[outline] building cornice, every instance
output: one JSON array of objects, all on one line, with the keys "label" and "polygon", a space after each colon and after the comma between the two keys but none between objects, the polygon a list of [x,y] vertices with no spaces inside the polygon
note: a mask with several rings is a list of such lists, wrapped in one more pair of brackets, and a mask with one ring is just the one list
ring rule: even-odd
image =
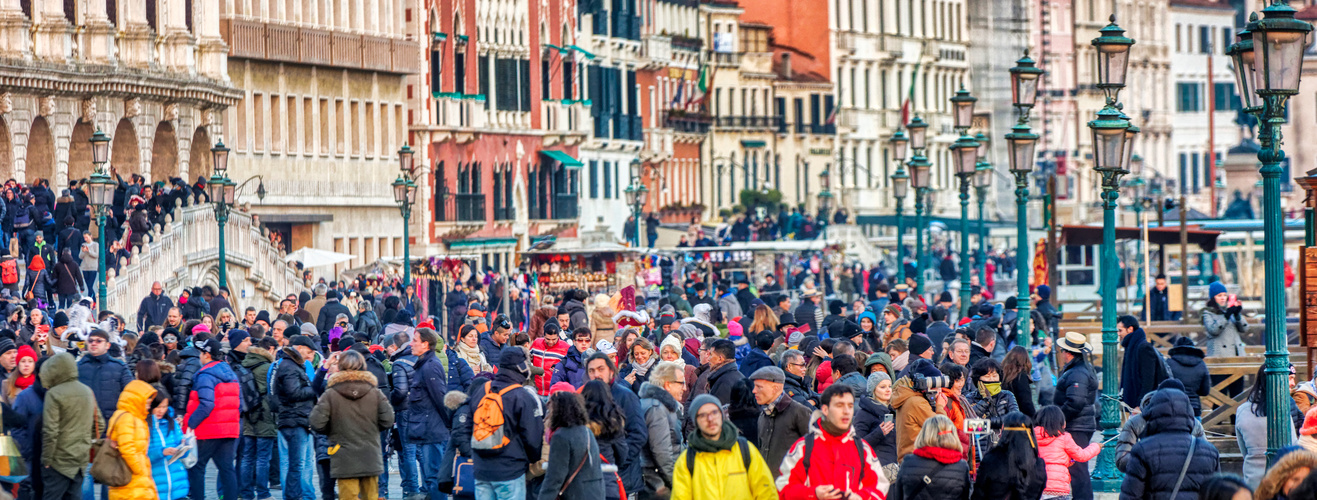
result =
[{"label": "building cornice", "polygon": [[24,60],[0,59],[0,86],[4,91],[63,96],[101,96],[130,97],[191,104],[203,108],[223,108],[236,104],[243,96],[242,91],[225,82],[198,76],[149,71],[110,65],[78,64],[74,65]]}]

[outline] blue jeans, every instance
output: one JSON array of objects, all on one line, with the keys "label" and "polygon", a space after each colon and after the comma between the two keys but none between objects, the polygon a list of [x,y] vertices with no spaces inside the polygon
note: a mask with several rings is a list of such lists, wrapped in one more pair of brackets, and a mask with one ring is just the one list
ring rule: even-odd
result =
[{"label": "blue jeans", "polygon": [[388,496],[389,461],[389,457],[392,450],[389,449],[390,443],[391,430],[385,430],[380,433],[380,437],[383,461],[383,470],[378,479],[378,496],[387,500]]},{"label": "blue jeans", "polygon": [[191,500],[205,500],[205,476],[207,466],[212,460],[217,468],[216,487],[223,500],[236,499],[238,494],[238,478],[235,470],[237,438],[223,438],[221,439],[197,439],[197,461],[194,466],[188,469],[188,477]]},{"label": "blue jeans", "polygon": [[481,481],[477,480],[475,484],[476,489],[475,494],[477,500],[523,500],[526,496],[526,483],[525,476],[523,475],[515,479],[507,481],[493,482]]},{"label": "blue jeans", "polygon": [[440,469],[443,463],[447,442],[440,443],[419,443],[415,444],[420,471],[424,484],[422,490],[427,493],[431,500],[443,500],[446,496],[439,492],[438,487]]},{"label": "blue jeans", "polygon": [[308,430],[300,428],[279,428],[279,440],[280,470],[284,472],[284,478],[281,485],[284,500],[316,500],[315,488],[311,478],[315,464],[310,434]]},{"label": "blue jeans", "polygon": [[[83,500],[95,500],[94,487],[94,481],[90,473],[90,466],[88,466],[87,471],[83,474],[81,491]],[[102,485],[100,489],[100,498],[103,500],[108,500],[108,486]]]},{"label": "blue jeans", "polygon": [[[396,428],[402,448],[398,450],[399,470],[401,477],[401,486],[404,496],[420,492],[417,463],[418,456],[417,445],[409,441],[405,424],[401,423]],[[397,419],[405,423],[405,415]]]},{"label": "blue jeans", "polygon": [[264,437],[242,436],[241,441],[241,457],[238,468],[239,480],[239,497],[245,499],[259,499],[263,500],[271,497],[269,489],[269,467],[277,439],[273,437]]}]

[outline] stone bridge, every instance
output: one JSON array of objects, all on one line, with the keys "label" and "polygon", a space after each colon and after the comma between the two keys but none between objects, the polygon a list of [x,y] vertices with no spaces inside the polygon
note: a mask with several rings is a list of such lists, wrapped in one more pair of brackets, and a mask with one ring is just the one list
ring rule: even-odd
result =
[{"label": "stone bridge", "polygon": [[[182,289],[207,285],[216,286],[220,285],[218,269],[218,227],[212,205],[204,202],[176,209],[148,233],[141,246],[132,248],[132,257],[123,262],[118,274],[112,268],[107,271],[107,307],[125,316],[131,325],[135,325],[137,308],[142,298],[150,292],[152,282],[159,281],[163,283],[166,296],[177,298]],[[285,253],[274,246],[253,221],[251,214],[241,206],[232,209],[226,228],[226,247],[227,278],[235,314],[241,319],[243,309],[249,306],[273,311],[286,294],[301,292],[304,288],[297,268],[284,262]]]}]

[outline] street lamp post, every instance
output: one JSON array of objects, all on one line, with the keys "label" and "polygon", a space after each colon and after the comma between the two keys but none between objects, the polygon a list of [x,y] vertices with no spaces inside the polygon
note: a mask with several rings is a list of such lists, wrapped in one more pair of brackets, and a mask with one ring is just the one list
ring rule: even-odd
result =
[{"label": "street lamp post", "polygon": [[834,199],[834,195],[830,191],[830,174],[827,169],[820,173],[821,192],[817,195],[819,206],[819,211],[818,224],[823,228],[822,237],[826,243],[827,238],[827,233],[830,222],[828,219]]},{"label": "street lamp post", "polygon": [[108,214],[113,202],[114,192],[117,186],[105,170],[105,165],[108,161],[110,137],[97,129],[90,139],[92,147],[92,159],[94,166],[94,171],[88,181],[90,188],[89,197],[97,218],[98,240],[98,290],[97,303],[99,311],[105,311],[107,307],[106,302],[107,286],[106,273],[107,268],[106,227]]},{"label": "street lamp post", "polygon": [[975,139],[978,143],[977,160],[974,182],[978,207],[978,224],[977,228],[979,243],[977,254],[978,275],[981,287],[987,288],[986,273],[986,254],[988,234],[984,222],[984,206],[992,180],[993,168],[987,159],[988,145],[988,138],[981,132],[975,135]]},{"label": "street lamp post", "polygon": [[1032,133],[1028,125],[1030,112],[1036,100],[1038,81],[1043,72],[1028,55],[1027,50],[1024,55],[1010,71],[1012,83],[1012,99],[1019,115],[1018,121],[1006,138],[1009,150],[1010,168],[1015,180],[1015,192],[1017,208],[1017,301],[1019,324],[1017,331],[1017,345],[1030,346],[1030,305],[1029,272],[1031,268],[1029,257],[1033,246],[1029,244],[1027,209],[1029,192],[1028,179],[1035,161],[1035,146],[1040,136]]},{"label": "street lamp post", "polygon": [[641,244],[640,240],[641,216],[644,205],[647,203],[648,189],[640,179],[642,172],[642,164],[637,160],[633,160],[630,166],[631,180],[631,184],[626,187],[624,191],[626,202],[631,207],[634,223],[634,230],[631,236],[631,242],[634,248],[639,248]]},{"label": "street lamp post", "polygon": [[[1116,293],[1118,264],[1115,249],[1115,216],[1120,178],[1127,173],[1132,149],[1132,141],[1138,130],[1120,110],[1118,102],[1119,91],[1124,87],[1130,47],[1135,43],[1133,39],[1124,36],[1124,30],[1115,24],[1115,15],[1111,15],[1109,24],[1100,30],[1101,36],[1093,40],[1092,44],[1097,50],[1098,88],[1104,92],[1106,105],[1088,125],[1093,135],[1093,154],[1096,173],[1100,173],[1103,205],[1103,243],[1101,249],[1102,347],[1102,398],[1100,423],[1104,444],[1114,439],[1121,422],[1119,403],[1117,373],[1118,359],[1116,323],[1117,301]],[[1115,466],[1114,446],[1104,446],[1093,476],[1095,491],[1118,492],[1123,475]]]},{"label": "street lamp post", "polygon": [[[1141,177],[1137,177],[1130,181],[1129,186],[1132,190],[1130,208],[1135,214],[1138,236],[1136,240],[1136,258],[1139,266],[1127,266],[1127,268],[1137,267],[1135,300],[1136,304],[1142,305],[1142,310],[1149,312],[1145,302],[1146,278],[1145,279],[1147,262],[1143,258],[1143,242],[1145,226],[1145,210],[1152,207],[1146,201],[1147,182]],[[1132,172],[1141,176],[1143,172],[1142,167],[1142,158],[1137,154],[1133,154],[1131,160]],[[1146,316],[1145,321],[1150,320]]]},{"label": "street lamp post", "polygon": [[409,232],[411,207],[414,202],[417,185],[413,179],[414,171],[414,152],[409,145],[405,144],[398,152],[399,158],[400,176],[391,183],[395,202],[399,207],[403,221],[404,242],[403,240],[404,260],[403,264],[404,272],[403,286],[404,290],[411,285],[410,260],[410,236]]},{"label": "street lamp post", "polygon": [[227,173],[229,148],[225,146],[221,140],[217,142],[211,150],[213,162],[213,172],[207,182],[207,191],[214,209],[218,228],[218,275],[221,286],[228,286],[225,235],[227,222],[234,199],[236,183],[227,177]]},{"label": "street lamp post", "polygon": [[970,126],[976,99],[963,87],[950,99],[953,105],[954,128],[961,135],[951,147],[955,158],[956,174],[959,180],[961,213],[960,225],[961,245],[960,252],[961,256],[960,305],[960,318],[969,317],[970,285],[970,258],[968,225],[969,211],[969,189],[971,178],[975,175],[978,159],[978,142],[967,133]]},{"label": "street lamp post", "polygon": [[903,166],[907,146],[909,141],[903,131],[898,129],[889,140],[897,167],[896,171],[891,176],[895,206],[895,212],[897,227],[896,239],[897,255],[896,261],[897,271],[897,284],[905,284],[903,236],[905,227],[903,213],[903,203],[909,187],[910,179]]},{"label": "street lamp post", "polygon": [[927,226],[924,216],[924,205],[930,188],[929,179],[931,164],[925,157],[927,124],[919,116],[915,116],[905,127],[909,132],[909,146],[913,152],[913,156],[909,164],[912,173],[911,184],[915,189],[916,231],[916,294],[923,296],[926,270],[926,261],[924,249],[925,233]]},{"label": "street lamp post", "polygon": [[[1290,443],[1291,429],[1288,421],[1288,355],[1286,341],[1286,308],[1285,304],[1283,218],[1280,208],[1280,177],[1285,154],[1281,146],[1281,127],[1286,121],[1286,100],[1298,92],[1306,38],[1314,26],[1294,18],[1296,10],[1279,0],[1262,10],[1263,18],[1258,20],[1256,14],[1252,15],[1246,30],[1239,35],[1240,41],[1230,49],[1248,111],[1258,118],[1261,170],[1263,188],[1265,298],[1265,370],[1267,398],[1268,459],[1273,463],[1278,450]],[[1259,104],[1253,96],[1255,92],[1264,101]]]}]

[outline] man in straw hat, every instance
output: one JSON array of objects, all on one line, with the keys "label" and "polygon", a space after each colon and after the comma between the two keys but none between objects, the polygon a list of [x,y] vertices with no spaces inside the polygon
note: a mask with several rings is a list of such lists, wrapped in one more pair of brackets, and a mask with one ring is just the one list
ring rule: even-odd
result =
[{"label": "man in straw hat", "polygon": [[[1085,356],[1090,352],[1085,335],[1074,332],[1068,332],[1056,343],[1059,359],[1064,368],[1057,380],[1056,390],[1053,403],[1061,408],[1066,418],[1066,429],[1080,447],[1087,447],[1097,429],[1097,409],[1095,405],[1098,387],[1097,379]],[[1072,486],[1073,500],[1092,500],[1092,488],[1087,464],[1075,463],[1070,466],[1070,474],[1073,481]]]}]

